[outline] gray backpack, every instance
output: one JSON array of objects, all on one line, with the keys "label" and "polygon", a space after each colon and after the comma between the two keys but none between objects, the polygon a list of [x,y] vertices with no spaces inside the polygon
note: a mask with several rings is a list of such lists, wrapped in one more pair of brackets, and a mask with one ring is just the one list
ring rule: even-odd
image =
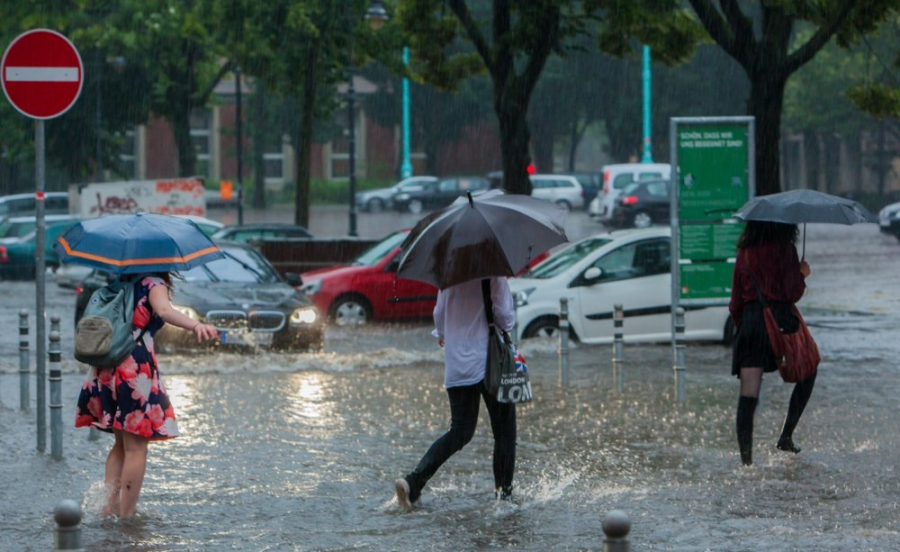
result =
[{"label": "gray backpack", "polygon": [[115,367],[122,363],[134,349],[135,343],[132,326],[134,309],[134,290],[135,286],[133,281],[116,281],[106,286],[94,291],[75,330],[75,357],[78,361],[97,367]]}]

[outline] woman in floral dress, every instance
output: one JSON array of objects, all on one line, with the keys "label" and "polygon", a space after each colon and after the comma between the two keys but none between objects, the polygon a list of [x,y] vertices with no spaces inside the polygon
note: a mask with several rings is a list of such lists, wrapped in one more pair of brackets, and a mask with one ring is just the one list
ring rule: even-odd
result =
[{"label": "woman in floral dress", "polygon": [[172,281],[169,272],[136,278],[133,329],[136,345],[130,356],[120,365],[114,368],[92,367],[79,396],[75,423],[76,427],[93,427],[115,435],[115,441],[106,461],[105,478],[108,494],[104,515],[117,515],[124,518],[134,515],[145,472],[148,445],[151,440],[163,440],[178,436],[175,413],[159,373],[153,346],[153,336],[166,323],[191,331],[199,341],[217,338],[217,331],[213,326],[196,321],[174,309],[170,301]]}]

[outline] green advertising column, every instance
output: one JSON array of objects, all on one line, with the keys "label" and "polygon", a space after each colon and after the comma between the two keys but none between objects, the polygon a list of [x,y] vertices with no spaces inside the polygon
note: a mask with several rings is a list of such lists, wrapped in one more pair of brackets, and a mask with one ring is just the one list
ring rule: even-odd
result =
[{"label": "green advertising column", "polygon": [[670,122],[672,171],[671,202],[672,246],[673,347],[675,342],[674,317],[677,307],[727,305],[730,299],[732,275],[736,254],[736,243],[744,225],[732,215],[755,194],[754,143],[754,122],[752,117],[722,117],[718,118],[672,118]]}]

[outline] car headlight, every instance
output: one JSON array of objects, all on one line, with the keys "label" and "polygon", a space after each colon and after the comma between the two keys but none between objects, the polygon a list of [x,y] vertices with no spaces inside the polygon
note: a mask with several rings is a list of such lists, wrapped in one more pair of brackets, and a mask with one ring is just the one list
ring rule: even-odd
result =
[{"label": "car headlight", "polygon": [[527,288],[527,289],[519,291],[514,294],[514,300],[516,308],[524,306],[528,304],[528,297],[534,292],[536,288]]},{"label": "car headlight", "polygon": [[409,193],[401,193],[394,196],[394,200],[397,201],[404,201],[409,200],[411,196],[410,195]]},{"label": "car headlight", "polygon": [[308,296],[312,296],[318,294],[321,290],[322,284],[322,280],[314,280],[305,283],[299,290]]},{"label": "car headlight", "polygon": [[297,308],[293,311],[289,319],[291,324],[314,324],[318,318],[318,313],[316,309],[312,307]]},{"label": "car headlight", "polygon": [[177,311],[183,314],[193,320],[199,320],[200,316],[198,312],[194,309],[190,307],[183,306],[173,305],[173,308]]}]

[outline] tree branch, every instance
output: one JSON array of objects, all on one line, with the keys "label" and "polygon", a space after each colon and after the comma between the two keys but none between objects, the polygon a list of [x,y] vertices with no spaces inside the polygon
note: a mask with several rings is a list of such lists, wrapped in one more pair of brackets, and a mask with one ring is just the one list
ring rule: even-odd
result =
[{"label": "tree branch", "polygon": [[448,4],[462,25],[467,34],[472,41],[477,51],[483,60],[489,72],[494,73],[495,69],[495,64],[491,50],[483,34],[479,28],[464,0],[449,0]]},{"label": "tree branch", "polygon": [[521,82],[523,86],[523,92],[526,96],[530,96],[543,70],[545,64],[554,46],[558,42],[558,37],[561,13],[560,8],[557,6],[547,9],[546,17],[542,20],[547,32],[542,33],[540,40],[531,54],[521,77]]},{"label": "tree branch", "polygon": [[738,41],[719,11],[714,7],[710,0],[688,0],[709,34],[728,54],[746,68],[750,67],[750,59],[747,51],[738,48]]},{"label": "tree branch", "polygon": [[755,44],[755,38],[752,23],[749,19],[742,11],[736,0],[720,0],[720,5],[723,13],[730,24],[735,37],[735,42],[736,46],[744,44]]},{"label": "tree branch", "polygon": [[857,0],[844,0],[843,6],[838,10],[838,14],[832,22],[819,28],[810,40],[803,45],[788,56],[785,66],[788,75],[792,73],[801,67],[813,58],[820,49],[824,47],[831,38],[846,20],[855,4]]}]

